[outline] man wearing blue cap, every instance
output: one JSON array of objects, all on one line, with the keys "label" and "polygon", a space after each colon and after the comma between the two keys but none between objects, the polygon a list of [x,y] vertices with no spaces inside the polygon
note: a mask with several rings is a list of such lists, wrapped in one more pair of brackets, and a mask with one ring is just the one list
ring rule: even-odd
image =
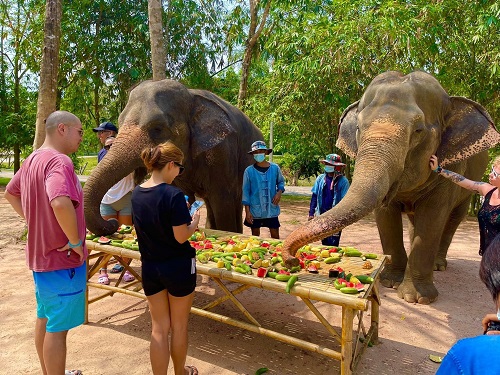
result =
[{"label": "man wearing blue cap", "polygon": [[[345,196],[350,185],[347,179],[343,174],[346,164],[342,163],[339,155],[335,154],[329,154],[320,163],[324,164],[324,173],[318,176],[313,187],[308,220],[312,220],[315,215],[318,216],[329,210],[339,203],[341,199]],[[323,245],[338,246],[340,241],[341,231],[321,240]]]},{"label": "man wearing blue cap", "polygon": [[252,235],[259,236],[261,227],[268,227],[272,238],[279,239],[279,230],[280,224],[278,218],[280,211],[279,202],[282,194],[285,190],[284,185],[285,180],[278,165],[270,162],[266,161],[266,156],[272,152],[263,141],[255,141],[251,146],[251,151],[247,152],[253,155],[256,163],[246,168],[243,178],[243,196],[242,200],[245,210],[245,216],[244,225],[251,228]]},{"label": "man wearing blue cap", "polygon": [[102,146],[103,146],[98,154],[98,161],[99,163],[106,154],[108,150],[105,147],[105,142],[107,138],[112,136],[114,137],[118,134],[118,129],[113,123],[109,122],[103,122],[97,127],[92,129],[97,135]]}]

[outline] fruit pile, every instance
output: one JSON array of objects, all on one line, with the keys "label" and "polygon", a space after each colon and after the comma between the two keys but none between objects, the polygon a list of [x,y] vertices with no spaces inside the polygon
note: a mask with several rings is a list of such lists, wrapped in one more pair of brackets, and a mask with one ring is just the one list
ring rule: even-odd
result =
[{"label": "fruit pile", "polygon": [[125,225],[121,225],[118,229],[116,233],[109,237],[99,236],[87,231],[86,238],[88,240],[102,244],[108,244],[112,246],[124,248],[137,251],[139,250],[139,246],[137,240],[135,236],[135,231],[133,226]]},{"label": "fruit pile", "polygon": [[364,253],[352,247],[316,246],[307,245],[302,247],[297,251],[296,255],[301,265],[290,269],[285,267],[281,254],[282,240],[265,240],[255,237],[244,238],[239,235],[215,237],[215,236],[207,237],[203,231],[196,231],[190,239],[190,245],[196,249],[197,261],[204,264],[214,262],[216,267],[248,275],[254,274],[259,277],[272,277],[279,281],[287,282],[286,290],[288,294],[301,273],[319,273],[319,269],[324,270],[330,268],[328,273],[329,277],[335,278],[334,285],[336,289],[343,293],[350,294],[357,294],[365,289],[365,284],[373,283],[373,278],[367,275],[360,275],[354,276],[340,267],[331,265],[341,262],[344,257],[358,257],[365,261],[361,268],[366,269],[374,268],[368,259],[378,259],[377,254]]},{"label": "fruit pile", "polygon": [[[259,277],[269,277],[287,283],[286,290],[288,294],[301,273],[325,274],[334,279],[334,287],[342,293],[351,294],[357,294],[365,289],[365,284],[373,283],[373,278],[367,275],[361,274],[355,276],[341,267],[343,259],[350,258],[361,258],[364,262],[361,267],[364,270],[369,270],[373,267],[370,261],[378,258],[377,254],[364,253],[352,247],[319,246],[305,245],[298,250],[295,256],[299,259],[300,265],[289,269],[285,267],[281,254],[282,248],[282,240],[263,240],[257,237],[245,237],[241,235],[215,236],[208,236],[202,231],[196,231],[189,239],[191,245],[196,251],[196,258],[198,262],[205,264],[213,262],[217,268],[225,268],[226,270]],[[91,233],[87,233],[87,240],[138,251],[139,247],[133,227],[122,225],[116,233],[109,237],[100,237]]]}]

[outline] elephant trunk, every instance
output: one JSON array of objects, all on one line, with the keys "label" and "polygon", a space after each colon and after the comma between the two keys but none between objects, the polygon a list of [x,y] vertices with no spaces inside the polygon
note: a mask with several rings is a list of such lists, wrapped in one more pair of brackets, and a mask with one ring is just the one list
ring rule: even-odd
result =
[{"label": "elephant trunk", "polygon": [[359,153],[353,177],[352,184],[346,195],[335,207],[293,231],[285,240],[283,246],[283,259],[288,259],[290,255],[295,255],[296,251],[302,246],[336,233],[367,215],[386,201],[391,199],[391,195],[398,189],[394,183],[398,174],[402,171],[402,167],[390,162],[388,158],[381,158],[376,152],[364,152],[364,157]]},{"label": "elephant trunk", "polygon": [[151,147],[148,136],[139,127],[132,125],[125,125],[120,128],[120,133],[114,142],[111,148],[105,156],[92,172],[84,187],[84,208],[86,224],[87,228],[93,233],[99,235],[108,235],[114,233],[118,228],[118,222],[115,220],[108,221],[103,219],[100,213],[100,204],[104,196],[112,186],[138,168],[144,166],[140,154],[145,147]]}]

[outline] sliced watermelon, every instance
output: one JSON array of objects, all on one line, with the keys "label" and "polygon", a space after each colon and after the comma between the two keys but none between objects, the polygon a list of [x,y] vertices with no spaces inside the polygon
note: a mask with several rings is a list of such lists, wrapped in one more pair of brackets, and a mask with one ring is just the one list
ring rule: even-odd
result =
[{"label": "sliced watermelon", "polygon": [[100,238],[99,236],[98,243],[103,244],[107,244],[111,243],[111,239],[108,238],[104,236],[101,236]]}]

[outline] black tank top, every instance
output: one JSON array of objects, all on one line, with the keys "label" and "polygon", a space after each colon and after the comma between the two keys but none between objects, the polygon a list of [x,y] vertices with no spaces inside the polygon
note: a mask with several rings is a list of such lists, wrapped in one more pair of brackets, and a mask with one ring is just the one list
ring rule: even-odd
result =
[{"label": "black tank top", "polygon": [[480,245],[479,254],[482,256],[492,241],[495,237],[500,231],[500,205],[491,206],[489,202],[493,193],[498,188],[494,188],[485,195],[483,204],[480,209],[478,213],[478,220],[480,232]]}]

